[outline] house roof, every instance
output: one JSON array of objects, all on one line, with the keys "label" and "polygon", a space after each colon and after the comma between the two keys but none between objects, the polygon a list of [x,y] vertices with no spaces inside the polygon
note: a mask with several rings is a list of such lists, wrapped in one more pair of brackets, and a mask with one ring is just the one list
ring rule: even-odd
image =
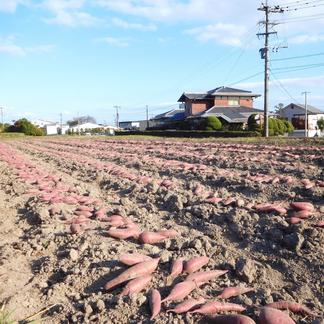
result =
[{"label": "house roof", "polygon": [[[253,108],[246,107],[242,106],[238,106],[224,107],[215,106],[200,114],[200,117],[204,117],[213,116],[220,117],[230,123],[242,123],[246,122],[250,115],[257,113],[259,114],[263,114],[263,111]],[[194,116],[197,117],[197,115]]]},{"label": "house roof", "polygon": [[[182,115],[184,116],[185,112],[184,109],[174,109],[169,111],[168,111],[164,113],[158,115],[153,118],[153,120],[167,119],[176,120],[181,120]],[[179,119],[180,117],[181,119]]]},{"label": "house roof", "polygon": [[[324,112],[317,108],[313,106],[309,105],[307,105],[307,111],[308,113],[317,114],[323,114]],[[305,106],[300,104],[290,103],[292,104],[290,104],[283,108],[283,110],[287,110],[285,109],[292,107],[296,107],[300,109],[305,110]]]},{"label": "house roof", "polygon": [[255,94],[254,94],[250,91],[249,91],[238,89],[222,86],[223,87],[218,87],[209,91],[200,93],[188,92],[190,93],[184,92],[182,95],[179,99],[178,102],[183,102],[186,98],[190,100],[207,100],[212,99],[216,96],[229,96],[250,97],[258,97],[261,95]]}]

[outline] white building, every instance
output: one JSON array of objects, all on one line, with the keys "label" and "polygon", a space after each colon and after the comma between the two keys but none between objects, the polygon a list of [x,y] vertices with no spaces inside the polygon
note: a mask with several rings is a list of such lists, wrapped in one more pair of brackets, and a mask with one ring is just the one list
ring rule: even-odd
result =
[{"label": "white building", "polygon": [[58,130],[59,126],[58,124],[48,124],[43,127],[43,129],[45,133],[45,135],[56,135],[58,134]]},{"label": "white building", "polygon": [[113,135],[115,130],[116,130],[116,127],[112,126],[108,126],[99,124],[91,123],[83,123],[85,124],[81,124],[73,126],[69,128],[69,131],[75,133],[84,133],[91,132],[91,130],[96,129],[103,129],[108,133],[112,135]]},{"label": "white building", "polygon": [[38,127],[41,128],[45,127],[47,125],[52,125],[57,124],[57,123],[50,121],[41,119],[37,119],[39,120],[32,121],[32,125],[33,124]]},{"label": "white building", "polygon": [[[295,128],[295,132],[302,134],[305,127],[305,106],[298,104],[291,103],[282,109],[279,114],[281,117],[291,122]],[[317,121],[322,118],[324,118],[324,112],[319,109],[309,105],[307,107],[307,117],[308,133],[308,137],[313,137],[316,135],[320,136],[324,136],[320,131],[317,126]]]}]

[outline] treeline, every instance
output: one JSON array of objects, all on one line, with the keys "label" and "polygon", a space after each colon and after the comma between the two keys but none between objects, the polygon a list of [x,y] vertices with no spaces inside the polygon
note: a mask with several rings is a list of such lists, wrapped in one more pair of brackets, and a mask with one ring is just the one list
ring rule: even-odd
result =
[{"label": "treeline", "polygon": [[33,124],[25,118],[23,118],[18,120],[12,125],[7,124],[1,125],[1,131],[5,133],[22,133],[26,135],[33,136],[43,136],[44,134],[43,130]]}]

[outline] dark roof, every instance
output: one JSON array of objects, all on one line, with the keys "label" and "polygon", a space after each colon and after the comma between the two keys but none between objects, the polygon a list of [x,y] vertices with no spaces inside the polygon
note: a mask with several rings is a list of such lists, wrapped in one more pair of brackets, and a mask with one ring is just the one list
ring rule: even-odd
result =
[{"label": "dark roof", "polygon": [[247,93],[251,94],[252,93],[251,91],[247,91],[239,89],[238,89],[227,87],[221,86],[223,87],[218,87],[207,92],[209,94],[216,94],[220,92],[223,93],[236,93],[238,94],[243,93],[247,94]]},{"label": "dark roof", "polygon": [[220,117],[230,123],[245,123],[249,117],[251,115],[256,113],[261,114],[263,114],[263,111],[253,108],[246,107],[242,106],[222,107],[215,106],[199,115],[201,116],[199,117],[204,117],[213,116]]},{"label": "dark roof", "polygon": [[153,118],[153,120],[166,119],[176,120],[180,120],[182,119],[177,119],[175,118],[179,118],[180,115],[185,113],[184,109],[175,109],[168,111],[164,113],[158,115]]},{"label": "dark roof", "polygon": [[228,95],[237,96],[255,97],[259,97],[261,95],[255,94],[254,94],[250,91],[249,91],[238,89],[227,87],[221,86],[223,87],[218,87],[209,91],[200,93],[188,93],[184,92],[177,102],[183,102],[186,98],[192,100],[205,100],[212,99],[216,96]]},{"label": "dark roof", "polygon": [[178,102],[182,102],[186,99],[185,98],[192,100],[204,100],[213,99],[213,96],[212,96],[207,93],[183,93],[181,97],[179,98]]},{"label": "dark roof", "polygon": [[[307,109],[308,113],[319,114],[323,114],[324,112],[317,108],[313,106],[309,105],[307,105]],[[284,110],[289,107],[294,106],[299,108],[305,110],[305,106],[300,104],[298,104],[292,103],[282,109]]]}]

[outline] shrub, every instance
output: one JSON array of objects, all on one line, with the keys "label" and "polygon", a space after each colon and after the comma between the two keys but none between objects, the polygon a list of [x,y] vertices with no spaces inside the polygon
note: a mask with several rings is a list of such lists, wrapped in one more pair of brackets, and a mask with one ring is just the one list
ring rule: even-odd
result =
[{"label": "shrub", "polygon": [[293,134],[294,128],[294,127],[292,123],[286,120],[283,120],[284,124],[285,123],[287,131],[287,133],[291,134],[292,132]]},{"label": "shrub", "polygon": [[261,131],[261,128],[260,121],[257,114],[253,114],[249,116],[248,121],[248,130],[251,131]]},{"label": "shrub", "polygon": [[317,125],[319,129],[323,132],[324,130],[324,118],[322,117],[317,121]]},{"label": "shrub", "polygon": [[206,125],[205,129],[208,130],[220,130],[222,128],[222,124],[220,120],[216,117],[214,116],[210,116],[206,118]]},{"label": "shrub", "polygon": [[284,124],[283,120],[279,119],[276,120],[278,126],[279,132],[280,135],[284,135],[287,131],[287,129],[285,123]]},{"label": "shrub", "polygon": [[29,121],[25,118],[21,119],[20,119],[15,122],[14,125],[9,126],[8,130],[6,131],[10,132],[14,132],[23,133],[26,135],[35,136],[43,136],[44,134],[43,130],[34,125]]}]

